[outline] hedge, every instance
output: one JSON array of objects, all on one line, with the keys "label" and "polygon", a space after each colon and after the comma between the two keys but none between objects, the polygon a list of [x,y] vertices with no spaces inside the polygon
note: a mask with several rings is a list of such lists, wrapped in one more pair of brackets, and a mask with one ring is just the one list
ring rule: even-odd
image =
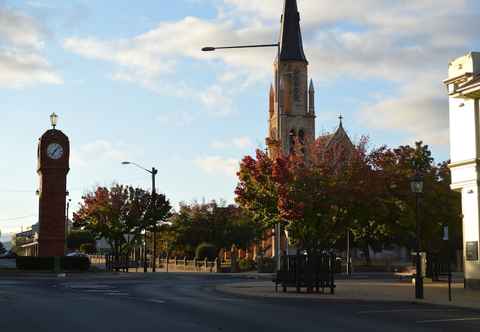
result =
[{"label": "hedge", "polygon": [[[48,271],[53,271],[55,268],[55,257],[17,257],[16,262],[17,268],[20,270]],[[89,258],[85,257],[60,257],[60,266],[61,270],[68,271],[88,271],[90,267],[90,262]]]},{"label": "hedge", "polygon": [[202,260],[207,259],[211,261],[215,260],[217,258],[217,254],[218,252],[216,246],[212,244],[206,243],[201,243],[196,249],[196,255],[195,255],[197,260]]}]

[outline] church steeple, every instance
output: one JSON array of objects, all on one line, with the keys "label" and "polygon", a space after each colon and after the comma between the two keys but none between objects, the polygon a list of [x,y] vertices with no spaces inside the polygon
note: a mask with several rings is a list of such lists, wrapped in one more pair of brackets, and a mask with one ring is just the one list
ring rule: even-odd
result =
[{"label": "church steeple", "polygon": [[303,44],[300,23],[300,16],[296,0],[285,0],[284,9],[281,22],[282,24],[281,28],[280,41],[281,48],[280,53],[280,61],[290,60],[301,61],[308,63],[303,48]]}]

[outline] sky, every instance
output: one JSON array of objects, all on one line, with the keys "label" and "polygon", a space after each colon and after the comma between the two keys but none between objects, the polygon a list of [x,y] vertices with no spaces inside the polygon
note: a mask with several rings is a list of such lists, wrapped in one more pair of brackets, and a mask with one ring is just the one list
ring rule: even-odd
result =
[{"label": "sky", "polygon": [[[3,153],[0,163],[0,229],[5,236],[36,223],[38,212],[36,154],[38,139],[50,126],[48,117],[53,111],[60,116],[58,128],[70,137],[72,152],[68,186],[74,212],[83,194],[99,185],[118,183],[150,188],[150,175],[139,169],[120,165],[123,160],[135,161],[147,168],[154,166],[158,169],[157,186],[177,206],[180,201],[223,199],[233,203],[239,159],[263,147],[267,130],[269,86],[272,80],[275,49],[256,49],[202,53],[201,47],[277,42],[283,0],[102,0],[0,0],[0,147]],[[306,55],[310,63],[309,70],[316,89],[317,135],[335,130],[340,113],[344,116],[344,126],[354,141],[367,134],[372,146],[410,144],[419,139],[430,145],[438,161],[448,159],[448,107],[446,90],[442,82],[447,77],[448,61],[479,48],[480,4],[473,0],[298,0]]]}]

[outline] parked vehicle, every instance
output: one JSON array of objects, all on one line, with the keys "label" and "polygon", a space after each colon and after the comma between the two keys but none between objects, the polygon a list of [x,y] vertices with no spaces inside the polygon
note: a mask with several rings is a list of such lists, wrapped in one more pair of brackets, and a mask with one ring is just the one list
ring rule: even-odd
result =
[{"label": "parked vehicle", "polygon": [[76,251],[74,252],[72,252],[66,255],[66,257],[85,257],[89,258],[90,257],[86,254]]}]

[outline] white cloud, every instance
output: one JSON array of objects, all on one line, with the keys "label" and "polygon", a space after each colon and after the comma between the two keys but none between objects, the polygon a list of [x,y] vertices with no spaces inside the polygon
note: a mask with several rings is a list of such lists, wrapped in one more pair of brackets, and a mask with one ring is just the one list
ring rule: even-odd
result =
[{"label": "white cloud", "polygon": [[[326,84],[334,84],[344,80],[356,81],[373,79],[394,82],[398,89],[390,92],[394,97],[366,107],[364,113],[383,113],[398,118],[390,113],[392,109],[420,105],[424,109],[438,109],[443,91],[439,84],[446,74],[448,61],[466,52],[480,27],[480,16],[477,4],[470,0],[416,0],[402,1],[366,0],[359,1],[337,0],[334,7],[330,0],[299,0],[305,48],[310,64],[310,73],[313,79]],[[279,20],[282,9],[282,0],[219,0],[217,17],[208,20],[192,17],[186,17],[178,21],[164,22],[152,30],[131,38],[102,41],[92,38],[68,38],[64,44],[66,49],[86,57],[112,62],[117,65],[117,71],[112,77],[138,83],[157,92],[168,90],[172,93],[178,90],[186,92],[175,95],[198,99],[213,115],[225,115],[231,113],[238,93],[255,82],[272,79],[272,62],[275,53],[274,49],[223,51],[200,53],[201,46],[215,45],[244,44],[272,42],[278,38]],[[184,81],[180,87],[169,79],[185,59],[203,61],[217,69],[216,82],[200,89],[188,87],[192,84]],[[412,113],[411,133],[422,133],[426,129],[440,132],[445,129],[445,123],[437,121],[427,128],[418,124],[424,120],[419,113]],[[433,77],[436,81],[419,84],[414,83],[419,75]],[[392,129],[392,122],[378,120],[376,126]],[[413,80],[416,90],[406,90]],[[432,87],[439,90],[432,93]],[[395,120],[400,124],[406,121]]]},{"label": "white cloud", "polygon": [[222,174],[231,177],[235,177],[239,169],[239,161],[235,159],[229,158],[225,158],[217,156],[209,156],[207,157],[197,158],[194,162],[197,166],[205,172],[209,174],[215,175]]},{"label": "white cloud", "polygon": [[432,82],[441,81],[437,76],[436,80],[429,77],[423,77],[419,76],[416,81],[403,87],[397,96],[383,98],[374,103],[363,108],[360,113],[360,118],[373,127],[382,129],[391,130],[407,133],[409,142],[422,140],[428,144],[441,145],[448,145],[448,100],[446,95],[440,84],[433,84]]},{"label": "white cloud", "polygon": [[4,7],[0,3],[0,87],[13,88],[20,88],[36,84],[44,83],[49,84],[61,84],[62,80],[42,54],[43,49],[45,44],[46,34],[41,25],[34,19],[14,10]]},{"label": "white cloud", "polygon": [[219,116],[224,116],[230,114],[233,110],[233,101],[231,96],[221,86],[215,85],[202,92],[199,93],[199,98],[203,105],[208,109],[211,114]]},{"label": "white cloud", "polygon": [[72,149],[71,158],[72,164],[73,164],[79,167],[85,167],[93,163],[100,162],[119,162],[124,161],[129,159],[129,155],[126,150],[126,147],[120,144],[114,144],[108,141],[104,140],[98,140],[91,143],[86,144],[81,146],[77,149]]},{"label": "white cloud", "polygon": [[212,142],[211,142],[210,146],[215,149],[226,149],[230,148],[243,149],[251,148],[253,145],[252,141],[247,137],[236,137],[238,138],[234,138],[227,140],[222,140],[224,141],[216,140]]}]

